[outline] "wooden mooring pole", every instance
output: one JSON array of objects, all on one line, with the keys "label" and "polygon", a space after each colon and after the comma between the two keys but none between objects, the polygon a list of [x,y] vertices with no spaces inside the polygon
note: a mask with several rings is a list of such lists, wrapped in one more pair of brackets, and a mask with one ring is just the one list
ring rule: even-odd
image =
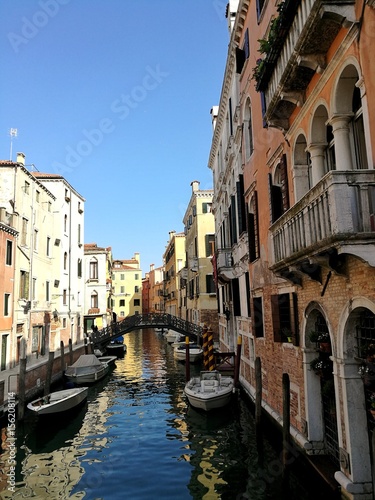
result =
[{"label": "wooden mooring pole", "polygon": [[284,475],[286,473],[289,462],[290,464],[289,458],[291,438],[290,435],[290,381],[288,373],[283,373],[282,379],[283,397],[283,451],[282,455],[283,471]]},{"label": "wooden mooring pole", "polygon": [[69,364],[72,365],[73,363],[73,351],[72,344],[72,340],[70,337],[69,342]]},{"label": "wooden mooring pole", "polygon": [[51,382],[53,369],[54,357],[54,351],[49,351],[49,356],[47,368],[46,383],[45,381],[44,395],[48,395],[50,392]]},{"label": "wooden mooring pole", "polygon": [[186,382],[190,380],[190,357],[189,338],[187,335],[185,338],[186,349],[185,356],[185,376]]},{"label": "wooden mooring pole", "polygon": [[18,420],[23,420],[25,411],[25,393],[26,381],[25,383],[26,375],[26,366],[27,362],[26,349],[26,340],[22,338],[20,346],[20,369],[19,384],[18,407],[17,412]]},{"label": "wooden mooring pole", "polygon": [[242,339],[242,338],[240,334],[238,337],[237,344],[237,350],[235,360],[234,379],[234,387],[237,388],[239,384],[240,363],[241,359]]},{"label": "wooden mooring pole", "polygon": [[62,340],[60,343],[61,356],[60,361],[61,359],[61,372],[64,373],[65,371],[65,367],[64,350],[64,344]]},{"label": "wooden mooring pole", "polygon": [[262,400],[262,383],[261,362],[261,358],[256,356],[255,363],[255,387],[256,391],[255,396],[255,414],[256,434],[260,433],[261,429],[261,422]]}]

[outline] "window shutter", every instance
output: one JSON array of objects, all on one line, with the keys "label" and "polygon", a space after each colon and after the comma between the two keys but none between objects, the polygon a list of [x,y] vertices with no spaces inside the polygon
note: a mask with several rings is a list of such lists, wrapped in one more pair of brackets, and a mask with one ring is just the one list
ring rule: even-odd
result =
[{"label": "window shutter", "polygon": [[272,295],[271,298],[271,307],[272,321],[274,337],[274,341],[277,342],[282,342],[282,341],[279,312],[279,296],[277,295]]},{"label": "window shutter", "polygon": [[244,37],[244,40],[243,49],[245,53],[245,58],[248,59],[250,54],[249,41],[249,34],[248,29],[246,29]]},{"label": "window shutter", "polygon": [[238,217],[239,234],[242,234],[242,232],[246,231],[246,212],[244,196],[244,186],[243,175],[239,175],[239,180],[236,184],[237,203]]},{"label": "window shutter", "polygon": [[231,244],[237,243],[237,232],[236,213],[236,198],[235,196],[231,196],[231,233],[232,239]]},{"label": "window shutter", "polygon": [[236,47],[236,52],[235,50],[236,58],[236,73],[241,74],[246,58],[245,51],[241,49],[238,47]]},{"label": "window shutter", "polygon": [[289,208],[289,196],[288,183],[287,168],[287,164],[286,155],[284,154],[281,159],[280,164],[281,189],[282,202],[283,212],[287,211]]}]

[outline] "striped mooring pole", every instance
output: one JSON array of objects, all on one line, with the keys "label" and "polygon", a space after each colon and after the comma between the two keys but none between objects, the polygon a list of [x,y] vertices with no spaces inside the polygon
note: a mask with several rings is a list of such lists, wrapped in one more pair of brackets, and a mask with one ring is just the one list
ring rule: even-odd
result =
[{"label": "striped mooring pole", "polygon": [[206,324],[204,324],[203,329],[202,335],[203,347],[203,362],[204,370],[208,370],[209,366],[209,362],[208,345],[208,329]]},{"label": "striped mooring pole", "polygon": [[215,370],[216,366],[215,367],[214,351],[213,353],[214,348],[213,339],[213,333],[210,326],[207,333],[208,337],[208,367],[209,371]]}]

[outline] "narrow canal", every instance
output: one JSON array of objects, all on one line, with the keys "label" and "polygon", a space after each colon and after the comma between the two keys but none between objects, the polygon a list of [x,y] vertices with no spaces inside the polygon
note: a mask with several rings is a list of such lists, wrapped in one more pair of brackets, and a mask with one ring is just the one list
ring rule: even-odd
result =
[{"label": "narrow canal", "polygon": [[[291,457],[292,468],[287,483],[282,476],[280,443],[268,432],[262,438],[262,454],[255,438],[253,413],[246,398],[236,398],[233,407],[208,415],[199,413],[188,406],[183,394],[185,375],[184,365],[174,360],[172,349],[161,335],[150,329],[126,334],[127,353],[108,377],[90,389],[88,403],[69,419],[52,419],[39,423],[27,413],[25,423],[17,423],[16,446],[16,487],[14,493],[8,490],[3,467],[1,500],[10,498],[111,500],[116,499],[146,500],[163,499],[239,499],[262,500],[269,499],[308,500],[329,497],[322,483],[303,465],[298,455]],[[6,431],[2,428],[2,444],[0,462],[7,464],[9,453]],[[199,367],[192,367],[192,372]]]}]

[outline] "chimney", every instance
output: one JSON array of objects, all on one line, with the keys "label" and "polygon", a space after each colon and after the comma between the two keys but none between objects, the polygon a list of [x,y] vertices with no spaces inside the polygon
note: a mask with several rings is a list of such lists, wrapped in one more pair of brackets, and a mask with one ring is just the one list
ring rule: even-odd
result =
[{"label": "chimney", "polygon": [[176,232],[177,231],[173,230],[169,232],[169,241],[171,241]]},{"label": "chimney", "polygon": [[24,166],[25,164],[25,154],[21,152],[18,152],[17,155],[17,159],[16,161]]},{"label": "chimney", "polygon": [[138,263],[140,267],[140,253],[138,252],[137,251],[134,255],[134,261],[135,259]]},{"label": "chimney", "polygon": [[150,264],[150,272],[153,272],[154,270],[154,264]]},{"label": "chimney", "polygon": [[217,106],[213,106],[210,111],[210,112],[212,119],[212,123],[213,131],[215,130],[216,122],[217,120],[219,107]]},{"label": "chimney", "polygon": [[199,190],[200,182],[198,181],[193,181],[191,182],[192,190],[193,193],[198,191]]}]

